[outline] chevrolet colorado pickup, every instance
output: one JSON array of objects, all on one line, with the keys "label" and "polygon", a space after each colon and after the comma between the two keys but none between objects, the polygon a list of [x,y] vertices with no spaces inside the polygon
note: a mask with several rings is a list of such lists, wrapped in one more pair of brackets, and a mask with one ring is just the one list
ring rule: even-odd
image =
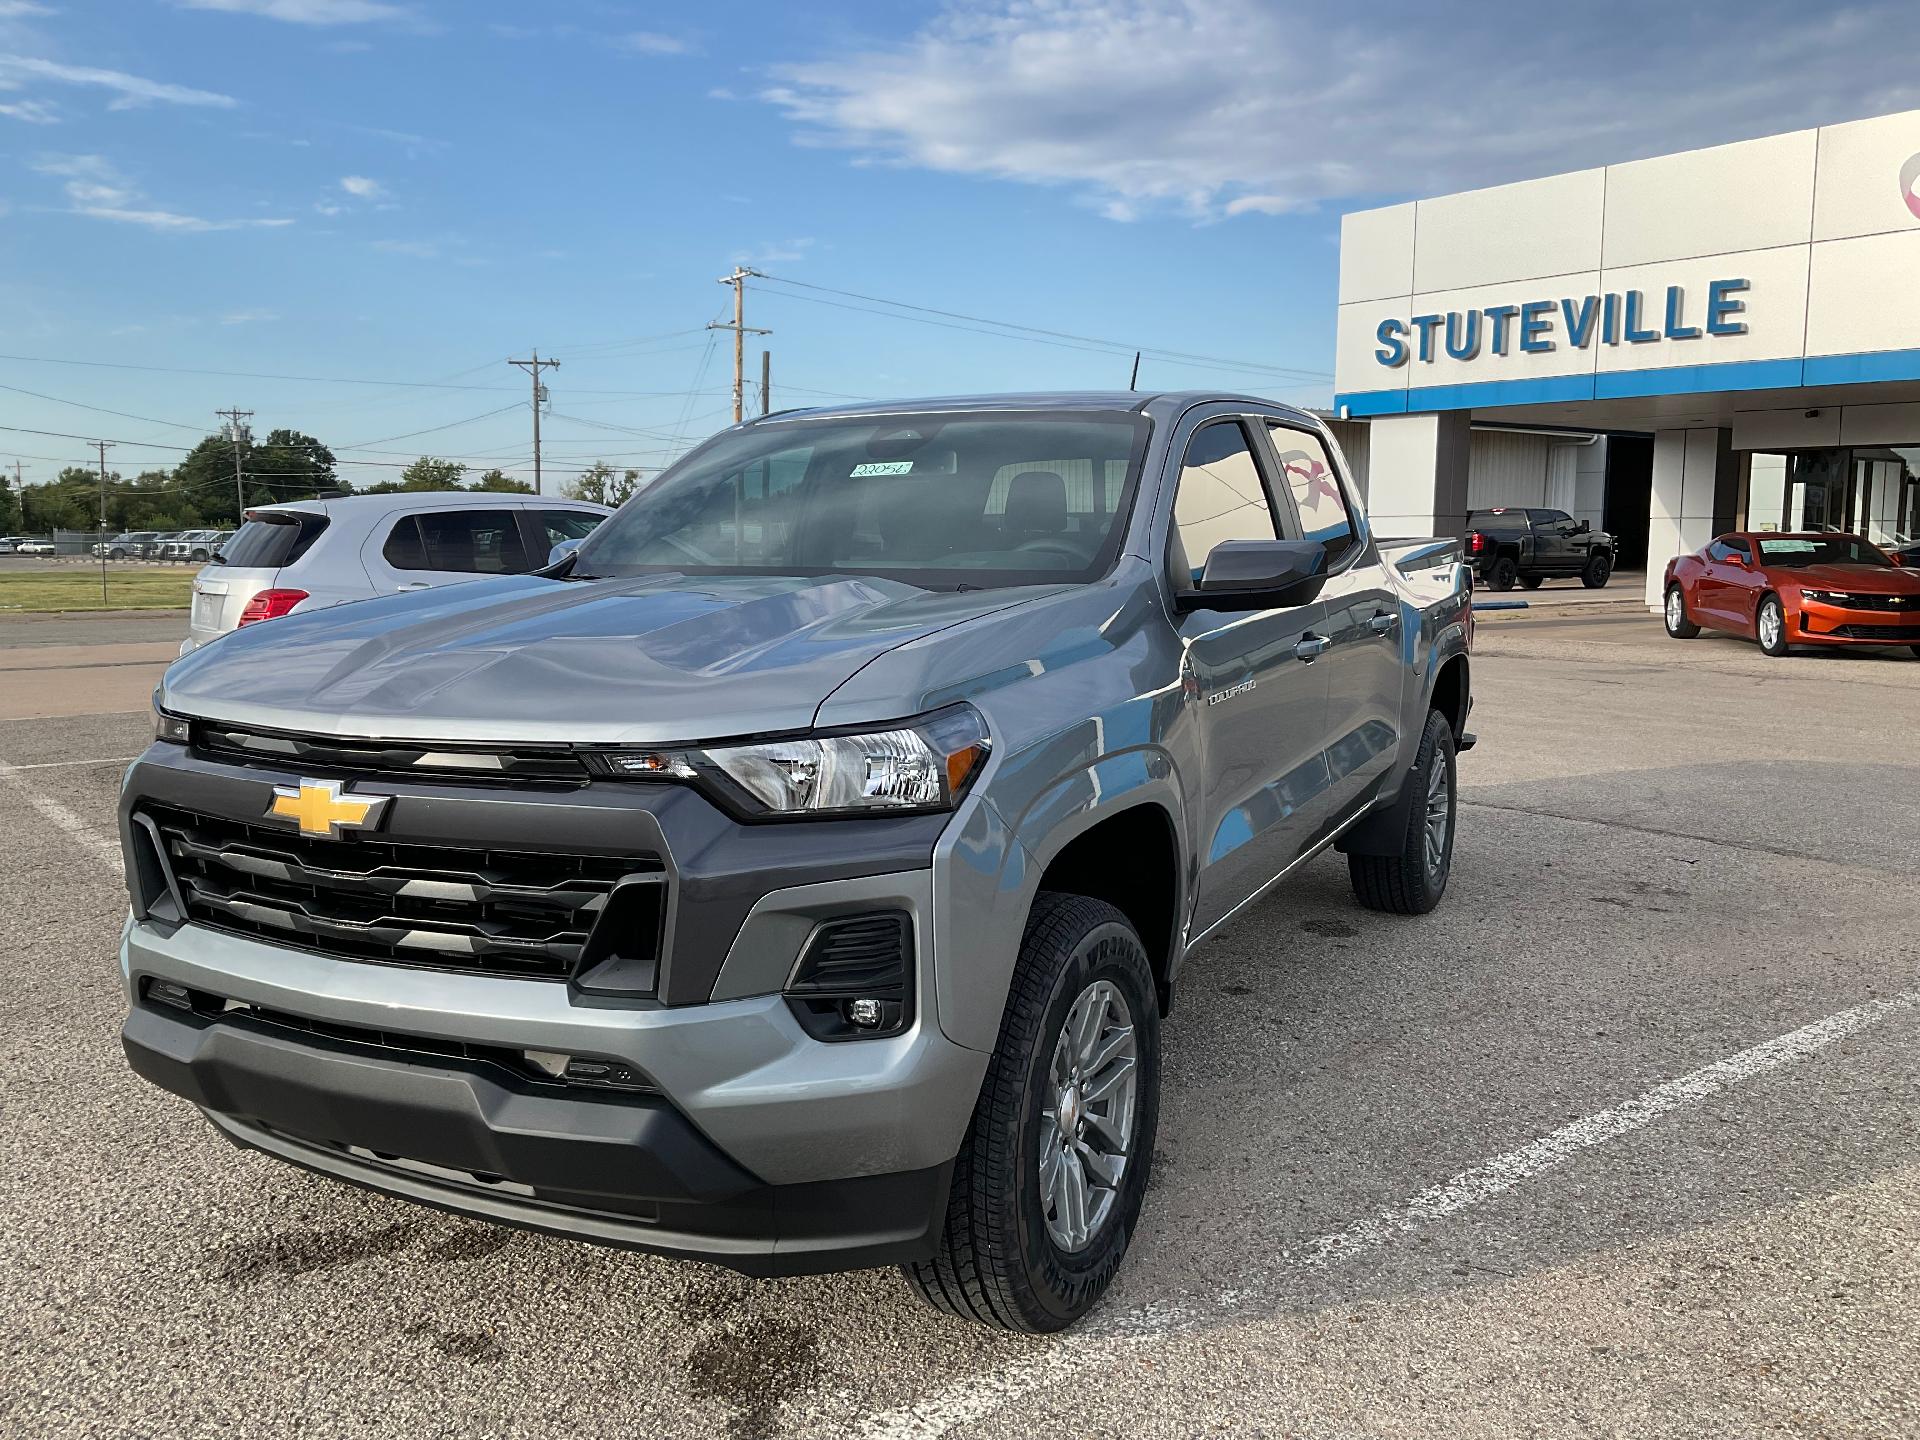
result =
[{"label": "chevrolet colorado pickup", "polygon": [[1245,397],[1126,393],[956,399],[783,413],[736,426],[705,442],[545,571],[348,604],[233,632],[174,663],[156,693],[156,742],[127,771],[120,818],[132,902],[121,949],[133,1069],[196,1106],[232,1141],[343,1181],[488,1220],[777,1275],[895,1264],[935,1307],[1013,1330],[1054,1330],[1077,1319],[1107,1287],[1133,1235],[1153,1161],[1163,1023],[1186,956],[1282,877],[1330,845],[1343,851],[1362,906],[1417,915],[1440,901],[1453,862],[1456,752],[1469,746],[1471,583],[1452,543],[1376,540],[1329,431],[1309,413]]}]

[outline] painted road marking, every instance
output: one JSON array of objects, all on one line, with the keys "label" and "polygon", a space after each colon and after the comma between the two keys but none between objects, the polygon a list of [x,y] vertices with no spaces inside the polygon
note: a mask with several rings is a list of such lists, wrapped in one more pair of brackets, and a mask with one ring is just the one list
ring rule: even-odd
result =
[{"label": "painted road marking", "polygon": [[79,815],[61,803],[43,794],[19,776],[18,771],[28,768],[0,765],[0,781],[11,785],[27,803],[86,852],[110,867],[117,874],[123,873],[122,855],[117,838],[109,840],[102,836]]},{"label": "painted road marking", "polygon": [[1141,1307],[1098,1320],[1052,1343],[1051,1347],[998,1372],[959,1380],[912,1404],[872,1414],[852,1432],[864,1440],[938,1440],[960,1426],[981,1420],[1070,1372],[1085,1373],[1081,1367],[1111,1363],[1105,1352],[1116,1342],[1161,1340],[1222,1318],[1224,1312],[1250,1310],[1278,1286],[1287,1267],[1318,1267],[1380,1249],[1402,1234],[1496,1198],[1588,1149],[1642,1128],[1665,1115],[1709,1099],[1746,1080],[1800,1061],[1867,1027],[1920,1006],[1920,990],[1875,1000],[1821,1019],[1658,1086],[1620,1104],[1571,1123],[1420,1192],[1399,1205],[1283,1254],[1278,1270],[1221,1293],[1207,1303]]},{"label": "painted road marking", "polygon": [[37,762],[17,765],[0,763],[0,774],[7,774],[56,768],[130,764],[138,756],[126,756],[56,762]]}]

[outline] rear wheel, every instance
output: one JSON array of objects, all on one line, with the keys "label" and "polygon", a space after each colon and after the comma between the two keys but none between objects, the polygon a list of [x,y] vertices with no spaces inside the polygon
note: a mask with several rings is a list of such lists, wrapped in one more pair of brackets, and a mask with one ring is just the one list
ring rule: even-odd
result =
[{"label": "rear wheel", "polygon": [[1698,637],[1701,628],[1688,617],[1681,588],[1678,584],[1669,586],[1666,593],[1664,605],[1664,618],[1667,632],[1672,638],[1687,639]]},{"label": "rear wheel", "polygon": [[1504,592],[1512,589],[1519,577],[1518,563],[1510,556],[1502,556],[1495,560],[1488,577],[1488,586],[1491,590]]},{"label": "rear wheel", "polygon": [[1581,577],[1583,585],[1587,588],[1604,588],[1610,578],[1613,566],[1611,556],[1604,552],[1591,555],[1584,569]]},{"label": "rear wheel", "polygon": [[1763,597],[1757,612],[1756,623],[1757,638],[1762,651],[1771,657],[1781,657],[1789,653],[1783,607],[1777,596],[1770,594]]},{"label": "rear wheel", "polygon": [[1348,854],[1350,878],[1357,901],[1365,908],[1396,914],[1425,914],[1439,903],[1449,878],[1457,809],[1454,731],[1439,710],[1429,711],[1413,767],[1405,783],[1414,788],[1401,851],[1391,855]]},{"label": "rear wheel", "polygon": [[1060,1330],[1082,1316],[1104,1293],[1127,1251],[1148,1181],[1157,1122],[1159,1018],[1151,962],[1125,915],[1104,901],[1043,891],[1026,927],[1000,1035],[956,1167],[939,1249],[932,1259],[902,1267],[911,1286],[936,1309],[991,1326],[1034,1333]]}]

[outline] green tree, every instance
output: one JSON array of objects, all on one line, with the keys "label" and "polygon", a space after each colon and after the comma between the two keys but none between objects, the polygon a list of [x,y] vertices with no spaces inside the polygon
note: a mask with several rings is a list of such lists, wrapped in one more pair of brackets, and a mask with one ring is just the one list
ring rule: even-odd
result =
[{"label": "green tree", "polygon": [[[23,487],[20,495],[21,527],[25,532],[36,534],[57,530],[92,530],[97,528],[100,504],[100,479],[96,471],[80,466],[68,466],[52,481]],[[109,474],[109,489],[118,482],[118,476]]]},{"label": "green tree", "polygon": [[[243,443],[240,456],[240,485],[249,506],[305,498],[337,487],[334,456],[324,444],[295,430],[276,429],[260,440]],[[241,519],[235,489],[235,446],[225,433],[206,436],[180,463],[173,474],[174,486],[191,497],[206,525],[235,526]]]},{"label": "green tree", "polygon": [[[450,491],[462,489],[461,480],[468,467],[457,462],[429,456],[422,456],[401,470],[399,491]],[[381,493],[380,487],[373,487],[373,493]]]},{"label": "green tree", "polygon": [[21,522],[19,499],[6,481],[0,479],[0,534],[13,534],[20,528]]},{"label": "green tree", "polygon": [[478,478],[470,488],[479,492],[533,493],[533,488],[530,484],[508,476],[497,467],[487,471]]},{"label": "green tree", "polygon": [[597,461],[561,488],[562,493],[570,498],[617,507],[625,503],[640,487],[640,472],[632,469],[617,471],[605,461]]}]

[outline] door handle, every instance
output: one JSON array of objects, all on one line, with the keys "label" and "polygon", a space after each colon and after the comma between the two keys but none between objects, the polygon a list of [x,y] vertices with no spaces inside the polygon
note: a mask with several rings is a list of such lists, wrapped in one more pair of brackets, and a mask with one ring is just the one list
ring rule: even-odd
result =
[{"label": "door handle", "polygon": [[1399,617],[1397,613],[1383,612],[1374,616],[1368,621],[1367,628],[1372,634],[1384,636],[1392,632],[1398,625]]},{"label": "door handle", "polygon": [[1330,638],[1309,633],[1296,643],[1294,650],[1295,657],[1309,663],[1330,647],[1333,643]]},{"label": "door handle", "polygon": [[407,582],[399,584],[396,588],[400,592],[405,592],[423,590],[431,587],[430,582]]}]

